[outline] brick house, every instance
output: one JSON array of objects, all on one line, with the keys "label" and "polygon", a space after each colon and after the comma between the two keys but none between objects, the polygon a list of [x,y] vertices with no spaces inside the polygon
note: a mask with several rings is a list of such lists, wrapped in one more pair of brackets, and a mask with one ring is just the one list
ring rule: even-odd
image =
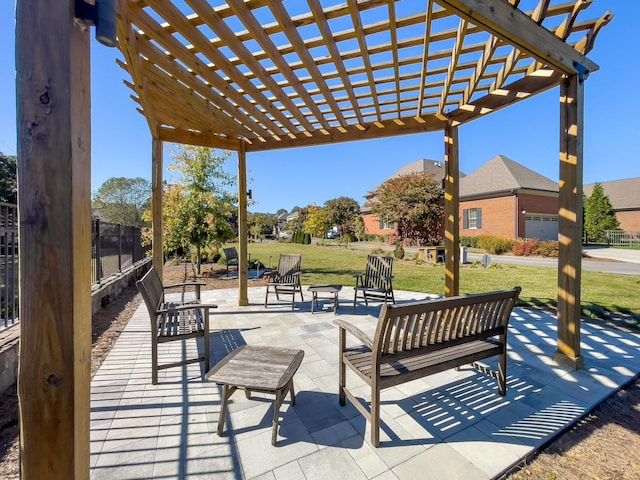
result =
[{"label": "brick house", "polygon": [[460,179],[460,236],[494,235],[513,239],[520,238],[557,239],[558,231],[559,188],[557,183],[502,155],[497,155],[472,173]]},{"label": "brick house", "polygon": [[[614,210],[621,229],[628,232],[636,231],[640,231],[640,177],[604,182],[600,182],[603,188],[605,195],[607,195]],[[595,184],[586,184],[584,187],[584,194],[588,196],[592,194],[593,188]]]},{"label": "brick house", "polygon": [[[387,236],[392,235],[396,232],[395,224],[387,219],[382,219],[371,213],[371,208],[370,204],[374,196],[370,193],[365,196],[365,205],[361,207],[360,212],[364,221],[366,234],[371,234]],[[445,173],[444,162],[436,160],[422,159],[406,165],[400,168],[387,179],[390,179],[414,173],[424,173],[433,174],[436,180],[443,180]],[[465,174],[461,172],[461,177]]]},{"label": "brick house", "polygon": [[[558,184],[547,178],[502,155],[497,155],[472,173],[465,176],[461,171],[460,188],[460,236],[494,235],[509,238],[519,238],[524,237],[544,239],[557,239],[558,229]],[[361,210],[367,234],[390,235],[395,234],[395,227],[393,223],[373,215],[369,206],[372,196],[367,195],[365,205]],[[407,165],[395,172],[390,178],[417,172],[433,173],[440,179],[444,178],[444,162],[423,159]]]}]

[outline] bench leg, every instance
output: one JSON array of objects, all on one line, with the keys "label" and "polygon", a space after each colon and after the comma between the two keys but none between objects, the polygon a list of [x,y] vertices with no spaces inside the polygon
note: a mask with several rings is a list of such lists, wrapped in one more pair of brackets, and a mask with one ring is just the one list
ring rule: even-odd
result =
[{"label": "bench leg", "polygon": [[345,394],[344,390],[346,385],[346,366],[344,362],[343,356],[343,352],[345,348],[346,338],[346,331],[340,327],[339,336],[339,403],[341,406],[345,406]]},{"label": "bench leg", "polygon": [[375,383],[372,386],[371,409],[371,442],[374,447],[378,447],[380,442],[379,440],[380,420],[380,390]]},{"label": "bench leg", "polygon": [[507,361],[507,357],[506,352],[499,356],[498,371],[497,379],[498,381],[499,394],[502,396],[506,396],[506,377]]},{"label": "bench leg", "polygon": [[[158,384],[158,347],[157,338],[152,338],[152,384]],[[155,334],[152,332],[152,336]]]}]

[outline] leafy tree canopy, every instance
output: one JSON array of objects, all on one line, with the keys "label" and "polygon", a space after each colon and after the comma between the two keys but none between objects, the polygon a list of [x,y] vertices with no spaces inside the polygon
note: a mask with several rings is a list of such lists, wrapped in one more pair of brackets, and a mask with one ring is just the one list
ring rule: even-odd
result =
[{"label": "leafy tree canopy", "polygon": [[306,208],[306,219],[305,219],[303,231],[313,236],[323,237],[329,226],[329,222],[326,217],[327,212],[326,208],[322,208],[315,205],[311,205]]},{"label": "leafy tree canopy", "polygon": [[93,195],[93,206],[97,211],[96,216],[102,220],[113,223],[118,223],[124,225],[141,227],[144,223],[142,216],[143,211],[149,207],[151,195],[151,184],[148,180],[141,177],[134,178],[112,177],[103,183]]},{"label": "leafy tree canopy", "polygon": [[208,147],[182,146],[177,151],[172,153],[173,163],[170,169],[179,173],[179,179],[165,187],[163,195],[163,211],[164,245],[166,251],[174,251],[180,248],[187,249],[192,246],[195,248],[199,274],[200,270],[200,260],[204,251],[218,250],[221,245],[235,237],[235,231],[230,221],[236,214],[237,196],[229,192],[228,188],[235,184],[235,176],[224,171],[224,164],[230,155],[228,151],[219,152]]},{"label": "leafy tree canopy", "polygon": [[277,217],[274,215],[259,213],[249,213],[248,216],[247,221],[249,232],[255,237],[259,237],[263,235],[272,235],[277,223]]},{"label": "leafy tree canopy", "polygon": [[595,183],[591,196],[584,198],[584,229],[586,233],[588,241],[601,243],[606,241],[606,230],[614,230],[619,229],[619,223],[610,201],[609,197],[605,194],[604,189],[600,183]]},{"label": "leafy tree canopy", "polygon": [[435,180],[433,174],[421,173],[413,173],[406,175],[388,179],[372,192],[374,198],[371,202],[372,213],[395,222],[400,239],[410,238],[431,243],[438,243],[441,239],[441,227],[444,215],[444,202],[441,182]]},{"label": "leafy tree canopy", "polygon": [[17,202],[17,175],[16,171],[17,165],[17,160],[15,156],[8,156],[1,152],[0,153],[0,202],[16,204]]},{"label": "leafy tree canopy", "polygon": [[360,207],[359,203],[352,198],[344,196],[329,200],[325,202],[325,216],[329,226],[335,225],[344,233],[347,231],[352,231],[354,226],[354,221],[358,214]]}]

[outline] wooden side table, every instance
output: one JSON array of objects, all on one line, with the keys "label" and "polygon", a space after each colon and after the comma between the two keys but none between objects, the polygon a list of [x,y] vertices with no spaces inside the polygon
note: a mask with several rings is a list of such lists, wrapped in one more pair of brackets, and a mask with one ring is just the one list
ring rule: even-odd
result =
[{"label": "wooden side table", "polygon": [[237,389],[243,389],[248,399],[251,392],[275,394],[275,398],[272,440],[272,446],[276,444],[279,416],[279,410],[286,396],[290,391],[291,397],[291,404],[295,406],[295,395],[293,383],[293,377],[300,365],[304,356],[304,351],[300,350],[263,346],[252,346],[246,345],[234,350],[205,375],[205,380],[224,385],[217,431],[218,436],[222,435],[226,415],[227,401]]},{"label": "wooden side table", "polygon": [[334,314],[337,314],[338,305],[339,303],[338,298],[338,294],[342,288],[342,285],[312,285],[308,287],[308,291],[312,292],[312,305],[311,312],[314,313],[314,308],[317,307],[318,299],[318,293],[321,292],[331,293],[333,295],[334,303]]}]

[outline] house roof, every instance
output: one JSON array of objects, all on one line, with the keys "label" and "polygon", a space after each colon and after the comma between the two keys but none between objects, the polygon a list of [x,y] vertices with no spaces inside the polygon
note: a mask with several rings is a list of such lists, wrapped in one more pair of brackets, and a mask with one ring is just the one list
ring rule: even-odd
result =
[{"label": "house roof", "polygon": [[[438,160],[422,159],[405,165],[392,174],[389,178],[395,178],[414,173],[422,173],[433,174],[435,179],[442,179],[445,175],[445,162]],[[465,176],[464,172],[460,172],[460,177]]]},{"label": "house roof", "polygon": [[552,192],[558,192],[559,188],[557,183],[522,165],[502,155],[497,155],[473,172],[460,180],[460,198],[471,197],[515,190],[534,190]]},{"label": "house roof", "polygon": [[[607,195],[614,210],[631,209],[640,209],[640,177],[604,182],[599,182],[602,186],[606,195]],[[595,184],[586,184],[584,187],[584,194],[589,196],[591,195]]]},{"label": "house roof", "polygon": [[443,130],[448,123],[459,125],[559,85],[563,76],[598,70],[598,65],[585,56],[592,50],[597,33],[613,18],[611,12],[595,13],[590,0],[439,0],[435,1],[353,0],[268,2],[264,0],[118,1],[117,38],[124,60],[118,63],[131,77],[127,84],[153,135],[160,140],[240,150],[252,151],[313,145]]}]

